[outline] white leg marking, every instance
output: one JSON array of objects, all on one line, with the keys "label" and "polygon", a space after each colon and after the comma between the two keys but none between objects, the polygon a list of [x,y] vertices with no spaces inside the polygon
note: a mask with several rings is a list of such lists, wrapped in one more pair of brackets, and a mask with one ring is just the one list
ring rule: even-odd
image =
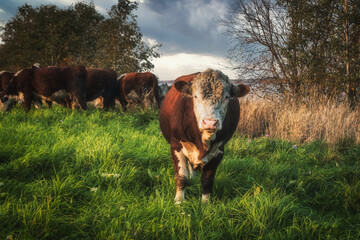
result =
[{"label": "white leg marking", "polygon": [[20,101],[24,101],[24,94],[21,92],[19,92],[18,97],[19,102]]},{"label": "white leg marking", "polygon": [[41,103],[39,101],[35,100],[34,102],[33,100],[33,105],[34,105],[36,109],[41,109],[42,107]]},{"label": "white leg marking", "polygon": [[185,200],[185,191],[183,190],[179,190],[177,189],[176,195],[174,200],[175,202],[175,204],[179,204]]},{"label": "white leg marking", "polygon": [[[189,175],[189,173],[187,167],[187,161],[182,151],[177,152],[176,150],[175,153],[175,154],[179,161],[178,160],[178,165],[179,169],[178,172],[178,177],[182,177],[188,179]],[[175,199],[176,204],[180,203],[185,200],[185,189],[178,189],[177,187],[177,190],[176,195],[174,201]]]},{"label": "white leg marking", "polygon": [[202,194],[202,202],[205,203],[209,203],[210,201],[210,193],[206,193],[208,194]]},{"label": "white leg marking", "polygon": [[188,176],[187,161],[185,157],[185,156],[182,151],[176,152],[175,150],[175,154],[179,161],[178,164],[179,170],[178,174],[181,178],[182,177],[188,178]]}]

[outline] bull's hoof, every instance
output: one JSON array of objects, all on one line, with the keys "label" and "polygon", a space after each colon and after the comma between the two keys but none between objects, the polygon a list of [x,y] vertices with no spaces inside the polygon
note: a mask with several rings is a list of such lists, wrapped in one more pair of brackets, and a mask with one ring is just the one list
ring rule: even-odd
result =
[{"label": "bull's hoof", "polygon": [[202,203],[207,204],[211,203],[210,197],[210,193],[206,194],[202,194]]},{"label": "bull's hoof", "polygon": [[183,199],[179,199],[175,198],[174,201],[175,205],[179,205],[183,203],[184,201],[185,203],[185,201],[184,197]]},{"label": "bull's hoof", "polygon": [[185,197],[184,190],[180,191],[182,190],[178,190],[174,199],[175,204],[181,204],[184,200],[185,202]]}]

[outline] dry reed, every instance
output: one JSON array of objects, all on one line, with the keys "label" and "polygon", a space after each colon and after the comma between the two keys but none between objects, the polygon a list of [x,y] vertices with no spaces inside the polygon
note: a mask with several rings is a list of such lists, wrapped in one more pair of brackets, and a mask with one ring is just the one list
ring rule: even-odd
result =
[{"label": "dry reed", "polygon": [[316,103],[305,105],[293,105],[281,103],[279,100],[268,101],[270,100],[256,99],[248,99],[240,101],[241,113],[238,129],[240,134],[249,137],[257,137],[268,134],[274,138],[279,138],[302,143],[317,140],[322,140],[333,146],[338,144],[349,143],[360,143],[360,109],[351,110],[346,103],[330,103],[322,104]]}]

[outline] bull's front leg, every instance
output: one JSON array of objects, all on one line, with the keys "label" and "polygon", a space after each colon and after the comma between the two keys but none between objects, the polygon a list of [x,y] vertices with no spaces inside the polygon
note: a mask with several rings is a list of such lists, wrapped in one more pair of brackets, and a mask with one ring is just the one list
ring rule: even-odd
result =
[{"label": "bull's front leg", "polygon": [[173,162],[175,172],[176,188],[176,195],[174,200],[176,204],[178,204],[185,200],[185,190],[186,186],[188,183],[188,178],[189,176],[187,166],[187,161],[181,149],[181,147],[172,146],[171,149],[171,154]]},{"label": "bull's front leg", "polygon": [[203,167],[202,176],[201,174],[202,194],[202,203],[206,203],[210,202],[210,195],[212,191],[214,181],[216,173],[217,168],[220,163],[220,162],[223,157],[223,153],[220,153],[212,159]]}]

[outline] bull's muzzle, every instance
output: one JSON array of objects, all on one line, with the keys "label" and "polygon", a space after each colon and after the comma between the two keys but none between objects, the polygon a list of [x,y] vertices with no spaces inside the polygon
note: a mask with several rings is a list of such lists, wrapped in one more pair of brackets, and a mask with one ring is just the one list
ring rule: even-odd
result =
[{"label": "bull's muzzle", "polygon": [[215,119],[212,119],[206,118],[202,120],[202,128],[207,131],[210,132],[214,132],[218,129],[219,125],[219,120]]}]

